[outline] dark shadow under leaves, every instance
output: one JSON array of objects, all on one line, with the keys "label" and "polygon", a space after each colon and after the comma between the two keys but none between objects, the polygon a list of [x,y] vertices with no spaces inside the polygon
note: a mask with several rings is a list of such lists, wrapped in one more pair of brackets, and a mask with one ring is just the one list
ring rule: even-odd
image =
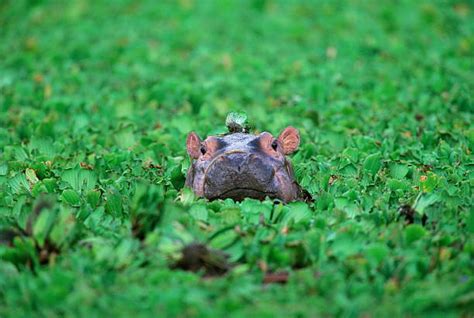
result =
[{"label": "dark shadow under leaves", "polygon": [[181,252],[181,258],[171,267],[174,269],[180,269],[194,272],[203,271],[205,276],[209,277],[216,276],[221,276],[227,273],[231,267],[228,261],[228,257],[224,252],[217,250],[209,249],[206,245],[198,243],[192,243],[184,247]]}]

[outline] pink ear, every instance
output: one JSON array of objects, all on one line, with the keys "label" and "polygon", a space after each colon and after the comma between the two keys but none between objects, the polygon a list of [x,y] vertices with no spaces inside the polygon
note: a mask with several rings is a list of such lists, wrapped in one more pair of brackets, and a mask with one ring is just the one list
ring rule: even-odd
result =
[{"label": "pink ear", "polygon": [[298,147],[300,142],[300,138],[298,130],[295,128],[290,126],[286,128],[285,128],[281,134],[279,135],[278,139],[283,148],[283,152],[285,155],[290,154],[297,150]]},{"label": "pink ear", "polygon": [[187,151],[191,158],[196,159],[199,157],[200,153],[201,141],[198,135],[194,132],[190,132],[187,137],[186,143]]}]

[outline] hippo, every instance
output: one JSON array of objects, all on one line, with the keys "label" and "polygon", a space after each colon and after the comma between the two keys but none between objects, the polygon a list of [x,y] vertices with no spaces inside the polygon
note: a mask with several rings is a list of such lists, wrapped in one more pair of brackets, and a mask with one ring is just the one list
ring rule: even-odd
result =
[{"label": "hippo", "polygon": [[290,126],[284,129],[276,139],[269,131],[254,135],[243,129],[231,129],[228,125],[230,133],[217,136],[208,136],[203,142],[195,132],[190,132],[187,137],[186,144],[187,152],[191,159],[191,165],[188,170],[185,185],[193,190],[196,195],[210,200],[231,198],[236,201],[241,201],[245,198],[251,198],[261,200],[267,198],[288,202],[300,200],[309,201],[311,196],[299,186],[295,179],[291,163],[286,156],[295,152],[299,146],[300,138],[298,130]]}]

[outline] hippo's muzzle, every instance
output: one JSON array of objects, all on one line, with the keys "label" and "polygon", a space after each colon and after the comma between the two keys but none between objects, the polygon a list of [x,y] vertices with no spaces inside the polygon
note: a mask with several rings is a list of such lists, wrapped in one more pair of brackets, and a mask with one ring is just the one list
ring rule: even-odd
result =
[{"label": "hippo's muzzle", "polygon": [[240,201],[247,197],[263,200],[266,196],[274,198],[277,194],[278,190],[275,184],[275,170],[271,165],[265,164],[263,156],[238,150],[232,150],[224,153],[214,158],[205,171],[204,188],[204,195],[210,199],[225,198],[231,198],[235,200]]}]

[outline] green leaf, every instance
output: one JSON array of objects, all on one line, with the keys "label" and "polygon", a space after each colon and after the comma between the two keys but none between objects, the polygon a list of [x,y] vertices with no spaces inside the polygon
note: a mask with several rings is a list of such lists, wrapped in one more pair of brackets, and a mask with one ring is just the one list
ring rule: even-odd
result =
[{"label": "green leaf", "polygon": [[56,188],[57,184],[56,183],[56,179],[48,178],[47,179],[43,179],[42,181],[44,185],[48,191],[50,193],[54,192]]},{"label": "green leaf", "polygon": [[8,169],[8,165],[6,163],[2,163],[1,165],[0,163],[0,176],[3,176],[7,175]]},{"label": "green leaf", "polygon": [[[235,242],[229,246],[225,247],[225,250],[224,248],[225,253],[229,255],[229,261],[235,263],[245,255],[245,247],[238,237],[237,237]],[[235,270],[235,266],[232,270],[233,274]]]},{"label": "green leaf", "polygon": [[356,203],[352,202],[355,200],[349,200],[346,198],[338,198],[334,200],[335,204],[335,207],[340,210],[345,212],[349,218],[353,218],[357,216],[361,212],[359,207],[358,207]]},{"label": "green leaf", "polygon": [[75,191],[71,189],[66,189],[68,190],[64,190],[61,197],[62,197],[62,200],[73,206],[75,206],[79,205],[80,201],[80,197],[78,193]]},{"label": "green leaf", "polygon": [[170,173],[170,180],[174,188],[178,190],[182,188],[184,188],[183,187],[185,183],[185,177],[181,171],[181,164],[179,164],[173,167]]},{"label": "green leaf", "polygon": [[235,224],[241,221],[241,213],[240,209],[236,207],[231,207],[233,208],[228,208],[221,211],[220,212],[221,218],[222,216],[222,221],[227,224]]},{"label": "green leaf", "polygon": [[374,243],[366,247],[365,252],[365,256],[372,264],[377,265],[381,263],[388,255],[389,251],[387,246],[385,244],[379,243]]},{"label": "green leaf", "polygon": [[55,222],[50,232],[49,237],[56,246],[60,247],[64,244],[69,241],[74,237],[76,224],[75,222],[75,218],[71,212],[66,208],[62,208],[57,215]]},{"label": "green leaf", "polygon": [[381,167],[381,154],[379,153],[373,153],[375,154],[368,155],[364,161],[363,166],[364,170],[369,173],[373,175],[374,175],[378,172]]},{"label": "green leaf", "polygon": [[203,205],[195,205],[190,208],[190,215],[196,220],[202,221],[206,222],[208,219],[208,212],[205,206]]},{"label": "green leaf", "polygon": [[185,188],[182,188],[179,198],[180,202],[185,206],[189,206],[193,203],[196,198],[196,197],[192,189],[188,187],[183,187]]},{"label": "green leaf", "polygon": [[251,224],[258,224],[260,221],[262,213],[264,217],[270,213],[271,213],[271,209],[269,209],[266,207],[262,206],[261,202],[258,201],[253,199],[247,199],[242,202],[241,206],[241,210],[242,216],[243,216],[245,221]]},{"label": "green leaf", "polygon": [[43,209],[36,219],[33,226],[33,236],[36,240],[40,246],[43,246],[46,239],[52,227],[55,220],[56,212],[50,209]]},{"label": "green leaf", "polygon": [[106,199],[106,203],[105,207],[107,212],[116,217],[120,217],[122,213],[123,208],[122,205],[122,199],[121,194],[115,191],[112,191],[107,194]]},{"label": "green leaf", "polygon": [[334,199],[332,195],[330,193],[324,192],[319,197],[316,204],[317,204],[317,209],[320,211],[327,210],[330,206],[334,205]]},{"label": "green leaf", "polygon": [[387,181],[387,187],[391,190],[393,191],[400,190],[404,191],[409,190],[409,186],[406,182],[394,179],[390,179],[388,180]]},{"label": "green leaf", "polygon": [[286,215],[283,221],[284,223],[288,223],[291,220],[295,223],[306,221],[309,221],[312,215],[312,213],[307,204],[302,202],[294,202],[287,205],[289,211]]},{"label": "green leaf", "polygon": [[25,190],[29,191],[29,185],[25,174],[19,173],[21,174],[18,174],[9,181],[9,185],[12,189],[12,193],[14,194],[18,194],[25,191]]},{"label": "green leaf", "polygon": [[434,204],[440,200],[439,196],[437,194],[431,193],[433,194],[424,194],[419,198],[415,204],[414,209],[421,215],[425,213],[426,208]]},{"label": "green leaf", "polygon": [[28,155],[25,150],[21,147],[20,146],[16,146],[15,148],[14,146],[15,158],[20,161],[26,161],[24,160],[28,159]]},{"label": "green leaf", "polygon": [[26,195],[21,195],[16,198],[16,202],[12,210],[12,215],[16,218],[17,222],[22,229],[26,229],[28,220],[30,213],[26,211],[28,210],[24,208],[27,199]]},{"label": "green leaf", "polygon": [[408,166],[400,164],[395,163],[390,165],[390,175],[395,179],[401,179],[405,178],[405,177],[409,171],[409,170]]},{"label": "green leaf", "polygon": [[66,182],[76,191],[80,193],[83,191],[87,191],[91,190],[95,187],[97,182],[97,178],[94,172],[89,170],[79,169],[81,168],[77,168],[64,171],[61,176],[62,180]]},{"label": "green leaf", "polygon": [[114,137],[117,144],[122,148],[127,149],[132,146],[136,144],[136,139],[134,133],[134,127],[130,125],[121,129],[114,134]]},{"label": "green leaf", "polygon": [[101,192],[98,190],[91,190],[87,192],[86,196],[86,200],[94,209],[99,204],[100,200]]},{"label": "green leaf", "polygon": [[35,197],[36,197],[43,193],[47,193],[49,192],[45,185],[40,181],[33,186],[31,190],[31,194]]},{"label": "green leaf", "polygon": [[35,136],[31,141],[31,146],[33,149],[37,149],[39,153],[48,156],[48,158],[53,158],[56,154],[56,150],[51,140],[46,138],[40,138]]},{"label": "green leaf", "polygon": [[417,224],[412,224],[408,226],[407,226],[405,230],[405,240],[407,244],[410,244],[417,241],[425,236],[427,232],[426,231],[421,225]]},{"label": "green leaf", "polygon": [[335,238],[331,245],[331,252],[337,257],[343,259],[352,255],[359,253],[362,247],[360,243],[351,234],[347,233],[338,233]]},{"label": "green leaf", "polygon": [[466,226],[468,230],[470,233],[474,233],[474,212],[472,208],[468,213],[468,216],[466,222]]},{"label": "green leaf", "polygon": [[224,231],[220,233],[218,233],[215,237],[214,236],[210,242],[210,246],[217,249],[223,249],[227,248],[236,241],[239,237],[237,233],[232,229],[230,230]]}]

